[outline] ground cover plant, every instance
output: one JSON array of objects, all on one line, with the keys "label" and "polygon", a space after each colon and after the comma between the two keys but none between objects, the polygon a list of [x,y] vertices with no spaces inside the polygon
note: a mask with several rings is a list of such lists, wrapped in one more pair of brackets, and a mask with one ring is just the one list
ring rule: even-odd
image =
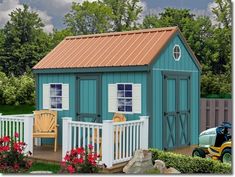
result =
[{"label": "ground cover plant", "polygon": [[164,161],[167,167],[172,167],[176,169],[182,173],[192,174],[193,173],[203,173],[222,174],[232,174],[232,166],[229,164],[222,163],[219,161],[206,158],[193,157],[185,155],[173,153],[171,152],[165,152],[160,150],[154,149],[150,149],[150,150],[153,154],[152,153],[153,157],[152,159],[153,161],[158,159]]},{"label": "ground cover plant", "polygon": [[53,173],[59,173],[60,169],[60,165],[58,164],[48,163],[38,162],[34,162],[28,172],[31,173],[29,172],[36,171],[51,171]]}]

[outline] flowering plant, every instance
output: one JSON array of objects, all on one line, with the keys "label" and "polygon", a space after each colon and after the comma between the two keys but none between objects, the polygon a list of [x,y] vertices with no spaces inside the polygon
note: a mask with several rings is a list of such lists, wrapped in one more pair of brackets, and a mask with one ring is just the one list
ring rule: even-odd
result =
[{"label": "flowering plant", "polygon": [[32,164],[32,162],[27,159],[28,155],[31,155],[31,151],[26,154],[24,154],[24,150],[26,146],[27,145],[23,142],[18,141],[19,135],[18,133],[15,133],[14,137],[5,136],[0,138],[0,172],[3,173],[14,173],[27,171],[31,166]]},{"label": "flowering plant", "polygon": [[88,148],[84,149],[83,147],[73,149],[69,152],[67,152],[64,158],[64,161],[61,162],[61,170],[62,172],[75,173],[97,173],[99,170],[98,164],[97,164],[99,156],[96,153],[92,152],[93,148],[93,146],[92,145],[88,145]]}]

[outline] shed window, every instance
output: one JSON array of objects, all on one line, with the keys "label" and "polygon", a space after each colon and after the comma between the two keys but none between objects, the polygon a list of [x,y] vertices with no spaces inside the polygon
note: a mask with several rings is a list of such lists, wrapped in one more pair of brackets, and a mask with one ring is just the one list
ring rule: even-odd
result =
[{"label": "shed window", "polygon": [[117,95],[118,107],[118,111],[121,112],[132,112],[132,84],[117,84]]},{"label": "shed window", "polygon": [[45,109],[63,110],[69,110],[69,84],[55,83],[51,83],[49,84],[43,84],[43,96],[42,101],[43,103],[42,108]]},{"label": "shed window", "polygon": [[108,87],[108,111],[111,112],[117,112],[130,114],[139,113],[140,115],[141,111],[141,84],[127,83],[118,83],[114,84],[109,84]]},{"label": "shed window", "polygon": [[173,49],[173,56],[176,61],[179,61],[181,57],[181,50],[179,45],[175,45]]},{"label": "shed window", "polygon": [[50,87],[50,107],[53,109],[62,109],[62,84],[51,84]]}]

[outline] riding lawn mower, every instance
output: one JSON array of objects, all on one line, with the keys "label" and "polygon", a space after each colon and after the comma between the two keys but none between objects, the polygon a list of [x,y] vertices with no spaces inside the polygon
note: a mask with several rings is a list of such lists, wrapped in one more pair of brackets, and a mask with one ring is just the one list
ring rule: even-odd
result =
[{"label": "riding lawn mower", "polygon": [[199,146],[194,149],[192,153],[193,157],[197,156],[198,157],[204,158],[208,156],[215,160],[220,160],[224,163],[232,163],[232,145],[231,136],[229,132],[229,129],[231,129],[231,124],[227,122],[223,122],[220,126],[208,129],[199,134]]}]

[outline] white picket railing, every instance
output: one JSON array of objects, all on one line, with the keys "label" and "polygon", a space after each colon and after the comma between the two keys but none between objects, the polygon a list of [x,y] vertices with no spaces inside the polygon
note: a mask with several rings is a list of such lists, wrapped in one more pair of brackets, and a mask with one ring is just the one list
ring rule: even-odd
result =
[{"label": "white picket railing", "polygon": [[94,149],[95,152],[99,154],[101,153],[101,145],[100,141],[101,137],[102,125],[103,124],[86,122],[72,121],[72,119],[68,117],[67,118],[63,118],[63,138],[62,153],[62,157],[66,156],[66,152],[77,147],[87,147],[88,145],[92,145]]},{"label": "white picket railing", "polygon": [[62,154],[62,158],[65,156],[66,152],[74,148],[79,147],[85,147],[89,144],[93,145],[95,152],[101,154],[101,160],[107,167],[111,167],[115,164],[127,161],[132,157],[134,152],[139,149],[148,149],[148,116],[141,116],[139,120],[114,123],[112,120],[104,120],[102,124],[98,123],[92,123],[84,122],[72,121],[72,118],[63,118],[63,131]]},{"label": "white picket railing", "polygon": [[26,143],[27,145],[25,151],[26,152],[31,151],[33,154],[33,142],[32,138],[33,128],[33,114],[23,114],[21,115],[0,115],[0,137],[6,136],[10,136],[10,137],[14,136],[16,132],[19,134],[19,141],[22,141]]}]

